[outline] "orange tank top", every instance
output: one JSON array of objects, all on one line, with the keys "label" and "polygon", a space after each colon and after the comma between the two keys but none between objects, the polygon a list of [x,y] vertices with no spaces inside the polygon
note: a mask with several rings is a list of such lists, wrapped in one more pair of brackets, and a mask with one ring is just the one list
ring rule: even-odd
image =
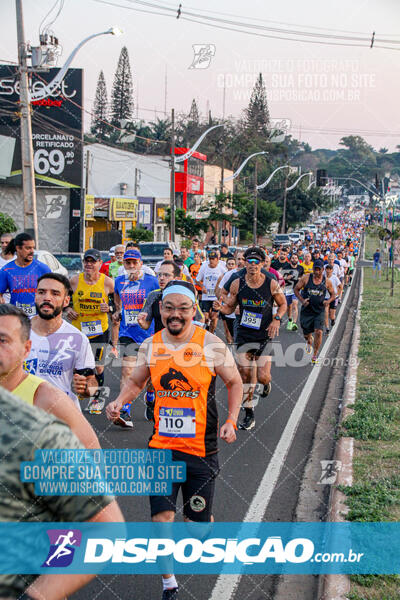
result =
[{"label": "orange tank top", "polygon": [[153,336],[152,342],[150,366],[151,380],[155,390],[155,407],[154,412],[155,422],[153,434],[149,442],[149,447],[176,450],[198,456],[204,456],[217,452],[218,415],[215,397],[215,385],[216,375],[209,368],[204,352],[204,343],[206,332],[203,328],[195,326],[195,331],[190,341],[175,351],[164,345],[161,330]]}]

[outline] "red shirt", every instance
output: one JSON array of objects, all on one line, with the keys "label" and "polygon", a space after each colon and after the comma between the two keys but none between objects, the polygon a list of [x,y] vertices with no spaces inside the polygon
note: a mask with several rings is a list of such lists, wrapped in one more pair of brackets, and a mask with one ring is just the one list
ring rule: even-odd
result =
[{"label": "red shirt", "polygon": [[100,269],[100,273],[102,273],[106,275],[107,276],[109,276],[109,265],[114,261],[110,260],[108,261],[103,263]]}]

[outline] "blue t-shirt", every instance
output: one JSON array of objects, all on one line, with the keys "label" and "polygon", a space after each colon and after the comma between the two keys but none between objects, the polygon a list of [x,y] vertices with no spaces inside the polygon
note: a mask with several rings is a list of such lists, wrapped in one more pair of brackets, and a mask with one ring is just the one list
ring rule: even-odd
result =
[{"label": "blue t-shirt", "polygon": [[154,325],[152,324],[148,330],[142,329],[137,323],[137,317],[142,310],[146,299],[150,292],[160,287],[157,278],[145,273],[142,278],[136,281],[130,281],[128,277],[124,275],[120,276],[115,279],[115,292],[120,296],[122,305],[122,316],[119,333],[119,337],[128,337],[137,343],[141,343],[147,338],[154,334]]},{"label": "blue t-shirt", "polygon": [[380,254],[379,252],[375,252],[373,256],[373,259],[374,263],[378,263],[380,260]]},{"label": "blue t-shirt", "polygon": [[24,268],[17,265],[15,260],[8,263],[0,270],[0,293],[11,292],[10,304],[20,307],[29,316],[34,316],[36,313],[34,302],[38,278],[45,273],[51,272],[51,269],[43,263],[33,258],[32,263]]}]

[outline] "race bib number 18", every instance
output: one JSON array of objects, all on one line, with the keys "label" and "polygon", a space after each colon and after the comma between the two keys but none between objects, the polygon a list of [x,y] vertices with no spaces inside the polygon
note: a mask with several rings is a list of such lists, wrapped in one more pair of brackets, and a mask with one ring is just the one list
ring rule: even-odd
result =
[{"label": "race bib number 18", "polygon": [[160,407],[159,414],[159,435],[169,437],[190,437],[194,438],[196,433],[195,410],[188,408],[172,408]]},{"label": "race bib number 18", "polygon": [[89,337],[100,335],[103,333],[101,321],[100,320],[96,320],[94,321],[82,322],[81,325],[81,329],[82,333],[83,333]]}]

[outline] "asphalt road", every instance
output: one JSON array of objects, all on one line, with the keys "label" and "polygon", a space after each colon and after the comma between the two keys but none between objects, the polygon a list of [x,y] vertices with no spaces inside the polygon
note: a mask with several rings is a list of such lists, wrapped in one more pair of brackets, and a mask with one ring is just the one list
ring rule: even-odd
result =
[{"label": "asphalt road", "polygon": [[[217,480],[213,512],[216,521],[243,521],[261,480],[280,439],[291,414],[312,370],[319,369],[318,379],[307,405],[262,520],[269,521],[292,521],[304,467],[312,444],[313,434],[329,380],[330,365],[313,367],[304,351],[304,339],[300,331],[290,332],[282,325],[275,352],[276,359],[272,367],[272,391],[268,399],[262,399],[256,410],[256,427],[250,431],[238,431],[237,441],[231,446],[221,442],[219,455],[221,472]],[[161,598],[161,577],[136,575],[128,576],[110,576],[99,576],[88,586],[74,595],[73,599],[119,600],[155,600]],[[134,405],[133,412],[134,430],[122,430],[109,423],[103,415],[88,417],[99,437],[101,445],[105,448],[145,448],[153,426],[144,419],[144,400],[141,396]],[[274,598],[275,577],[270,576],[243,576],[232,599],[265,600]],[[210,600],[217,577],[193,575],[179,577],[180,590],[179,597],[183,600]],[[150,521],[149,503],[147,497],[120,497],[119,502],[126,521]],[[120,370],[117,366],[107,367],[106,384],[111,388],[110,397],[115,398],[119,390]],[[221,421],[226,414],[227,394],[222,382],[217,380],[217,399]],[[337,331],[329,335],[334,336],[328,356],[334,356],[341,334]],[[216,333],[223,337],[220,324]],[[180,511],[176,520],[183,520]],[[324,334],[324,344],[327,338]]]}]

